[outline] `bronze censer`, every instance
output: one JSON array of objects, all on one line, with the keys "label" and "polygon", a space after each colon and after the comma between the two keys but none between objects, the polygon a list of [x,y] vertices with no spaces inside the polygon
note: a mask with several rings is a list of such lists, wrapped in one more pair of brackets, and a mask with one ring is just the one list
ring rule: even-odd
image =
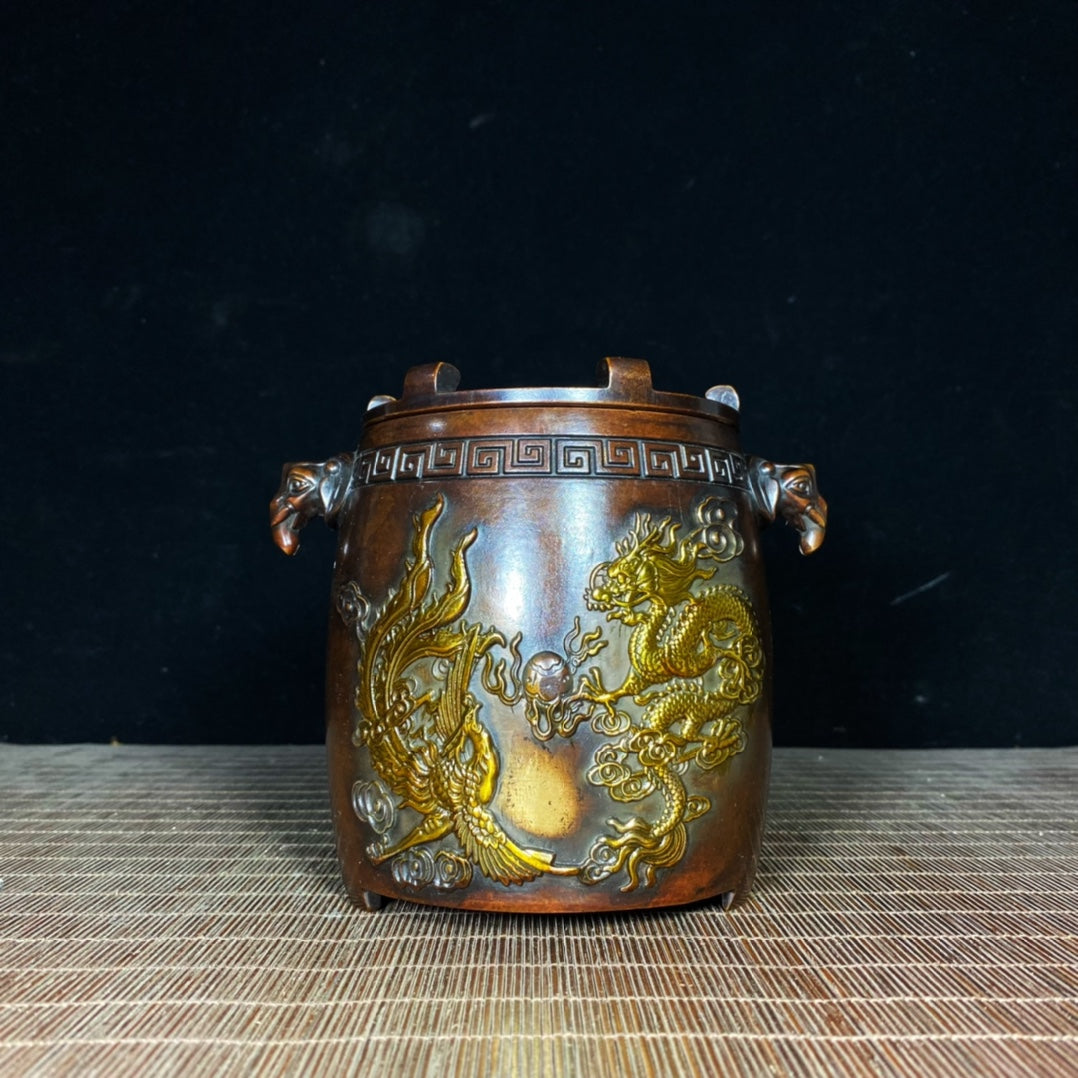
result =
[{"label": "bronze censer", "polygon": [[603,387],[458,391],[459,373],[446,363],[409,370],[400,397],[371,400],[358,450],[317,463],[288,464],[270,510],[273,536],[285,554],[298,550],[300,529],[314,516],[339,529],[328,640],[327,731],[331,796],[339,856],[349,895],[371,910],[386,897],[471,909],[532,912],[604,911],[679,904],[719,895],[726,907],[745,897],[754,877],[763,824],[771,752],[769,615],[757,531],[779,515],[796,528],[805,554],[821,545],[828,513],[811,465],[785,465],[741,454],[736,392],[715,386],[704,398],[654,391],[646,361],[606,359]]}]

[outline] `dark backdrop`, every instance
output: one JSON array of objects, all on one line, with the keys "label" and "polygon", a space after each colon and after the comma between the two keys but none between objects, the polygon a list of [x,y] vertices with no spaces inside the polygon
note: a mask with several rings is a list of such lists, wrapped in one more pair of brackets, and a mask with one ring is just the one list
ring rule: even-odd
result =
[{"label": "dark backdrop", "polygon": [[935,1],[736,4],[308,3],[283,14],[265,6],[113,4],[6,6],[0,18],[3,147],[0,294],[6,493],[1,501],[4,581],[0,735],[10,740],[307,741],[321,738],[322,657],[333,535],[313,526],[292,563],[271,546],[265,511],[284,459],[319,459],[355,444],[368,396],[397,390],[408,365],[444,358],[462,368],[466,386],[587,383],[604,353],[647,357],[659,388],[696,393],[725,380],[740,388],[745,447],[781,460],[814,460],[833,515],[826,545],[802,560],[789,534],[768,533],[776,644],[777,742],[833,745],[1056,744],[1077,741],[1075,600],[1076,88],[1078,17],[1070,0],[1032,0],[1009,7]]}]

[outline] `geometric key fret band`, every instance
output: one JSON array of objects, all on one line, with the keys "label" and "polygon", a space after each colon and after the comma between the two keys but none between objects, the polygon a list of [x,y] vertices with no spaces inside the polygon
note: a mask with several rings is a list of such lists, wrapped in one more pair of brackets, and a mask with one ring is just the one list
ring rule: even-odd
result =
[{"label": "geometric key fret band", "polygon": [[518,435],[431,440],[363,451],[355,462],[355,484],[368,485],[383,482],[431,479],[532,477],[551,478],[615,478],[680,480],[748,489],[746,462],[741,454],[717,447],[656,440],[585,436],[548,436]]}]

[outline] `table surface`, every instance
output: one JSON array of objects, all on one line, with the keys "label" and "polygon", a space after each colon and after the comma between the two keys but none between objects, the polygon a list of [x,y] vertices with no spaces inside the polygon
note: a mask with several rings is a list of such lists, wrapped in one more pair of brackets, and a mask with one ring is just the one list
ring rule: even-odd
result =
[{"label": "table surface", "polygon": [[1078,749],[941,751],[777,750],[761,871],[751,900],[727,914],[714,903],[676,910],[602,916],[548,917],[453,912],[394,902],[375,915],[351,907],[340,886],[329,821],[323,753],[319,747],[0,746],[0,1074],[101,1075],[331,1073],[465,1075],[984,1075],[1078,1075]]}]

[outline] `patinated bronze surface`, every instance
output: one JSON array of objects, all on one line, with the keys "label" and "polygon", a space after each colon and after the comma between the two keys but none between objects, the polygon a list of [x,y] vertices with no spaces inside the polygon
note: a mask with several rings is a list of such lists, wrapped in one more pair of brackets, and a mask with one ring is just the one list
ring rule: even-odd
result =
[{"label": "patinated bronze surface", "polygon": [[320,463],[288,464],[270,512],[274,538],[285,554],[298,550],[298,531],[315,515],[340,528],[329,633],[327,723],[331,792],[340,859],[349,893],[371,909],[385,896],[466,908],[533,912],[607,910],[676,904],[719,895],[728,906],[749,892],[761,838],[770,758],[770,632],[757,525],[782,517],[798,531],[805,554],[821,544],[828,514],[811,465],[784,465],[742,455],[738,441],[737,394],[719,386],[702,398],[656,392],[643,360],[608,359],[603,388],[457,391],[459,373],[443,363],[410,370],[401,398],[372,400],[358,450]]}]

